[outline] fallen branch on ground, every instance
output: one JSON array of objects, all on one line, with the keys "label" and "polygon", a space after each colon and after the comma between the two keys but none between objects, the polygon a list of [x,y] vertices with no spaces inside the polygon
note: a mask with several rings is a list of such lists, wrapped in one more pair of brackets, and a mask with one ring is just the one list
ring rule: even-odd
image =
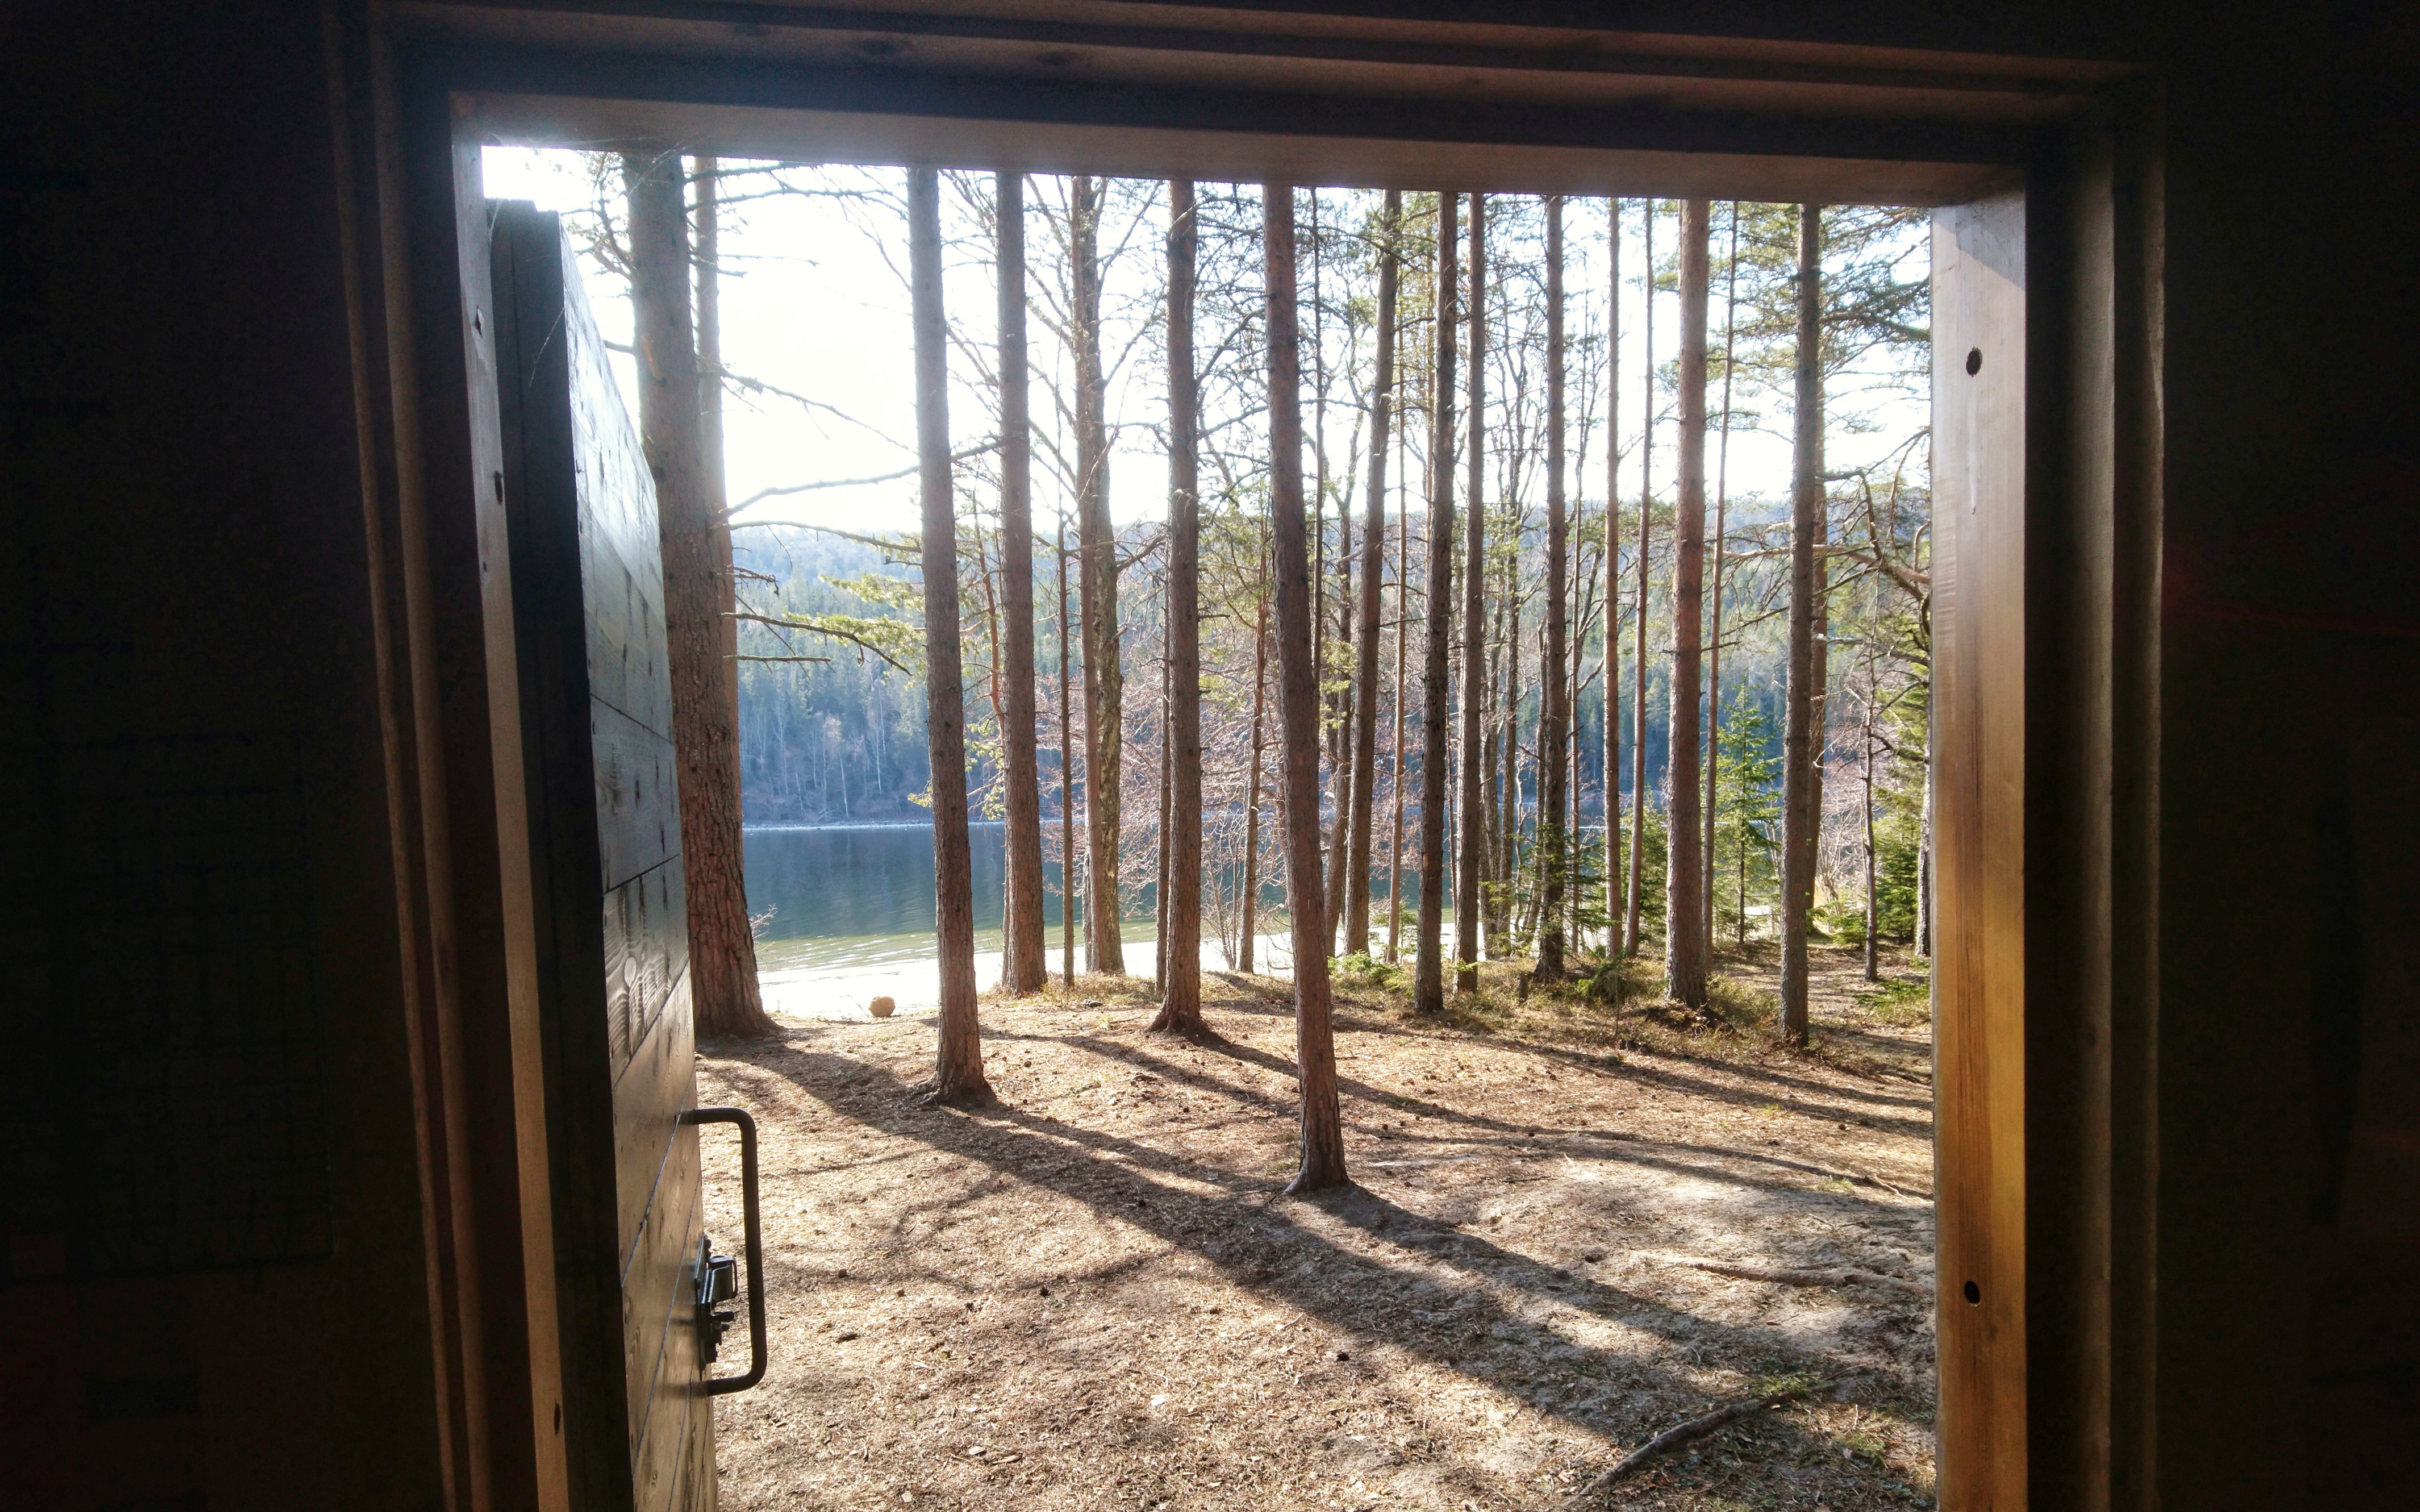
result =
[{"label": "fallen branch on ground", "polygon": [[1933,1287],[1896,1276],[1854,1269],[1823,1270],[1768,1268],[1712,1260],[1683,1259],[1678,1263],[1724,1276],[1796,1286],[1818,1287],[1873,1286],[1925,1297],[1933,1295]]},{"label": "fallen branch on ground", "polygon": [[[1889,1192],[1896,1196],[1906,1196],[1911,1194],[1875,1175],[1819,1165],[1815,1167],[1828,1177],[1850,1181],[1854,1184],[1870,1185]],[[1918,1194],[1926,1200],[1930,1200],[1930,1194]]]},{"label": "fallen branch on ground", "polygon": [[1576,1506],[1669,1451],[1710,1435],[1740,1418],[1804,1398],[1854,1377],[1840,1377],[1818,1381],[1735,1402],[1673,1427],[1637,1448],[1574,1493],[1567,1505]]}]

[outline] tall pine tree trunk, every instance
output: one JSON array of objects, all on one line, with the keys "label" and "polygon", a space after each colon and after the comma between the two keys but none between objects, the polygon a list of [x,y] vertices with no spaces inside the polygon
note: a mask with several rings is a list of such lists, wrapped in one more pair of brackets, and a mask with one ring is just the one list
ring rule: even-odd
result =
[{"label": "tall pine tree trunk", "polygon": [[1415,1010],[1424,1012],[1443,1012],[1442,916],[1445,904],[1445,816],[1450,740],[1449,726],[1455,456],[1456,323],[1460,282],[1455,253],[1457,195],[1450,193],[1439,195],[1434,320],[1434,368],[1430,423],[1427,580],[1420,756],[1419,913],[1416,943]]},{"label": "tall pine tree trunk", "polygon": [[1022,174],[1001,174],[997,178],[996,202],[1001,493],[1001,596],[1005,628],[1003,734],[1006,795],[1005,985],[1016,995],[1039,991],[1047,980],[1038,768],[1029,408]]},{"label": "tall pine tree trunk", "polygon": [[1163,613],[1157,717],[1159,768],[1157,775],[1158,811],[1155,836],[1154,994],[1162,995],[1166,991],[1168,964],[1166,950],[1169,919],[1171,799],[1172,795],[1171,745],[1170,737],[1172,659],[1168,640],[1169,625],[1166,583],[1155,573],[1155,586],[1158,588]]},{"label": "tall pine tree trunk", "polygon": [[1621,444],[1619,422],[1621,252],[1621,201],[1609,199],[1606,422],[1606,483],[1603,591],[1605,619],[1602,665],[1604,715],[1600,736],[1600,778],[1606,835],[1605,883],[1607,956],[1613,955],[1622,947],[1622,879],[1620,873],[1621,671],[1620,638],[1621,573],[1619,477]]},{"label": "tall pine tree trunk", "polygon": [[1495,887],[1490,900],[1491,959],[1508,959],[1512,953],[1512,885],[1518,874],[1520,825],[1518,731],[1520,705],[1521,599],[1518,576],[1522,532],[1518,519],[1513,520],[1503,581],[1506,608],[1504,701],[1498,717],[1502,763],[1496,824],[1497,843],[1494,868]]},{"label": "tall pine tree trunk", "polygon": [[935,1075],[923,1089],[931,1103],[961,1103],[990,1098],[982,1060],[973,956],[972,883],[964,742],[964,707],[954,508],[947,409],[947,333],[943,310],[938,173],[928,167],[908,170],[909,246],[925,635],[927,728],[933,816],[940,1008]]},{"label": "tall pine tree trunk", "polygon": [[687,212],[678,154],[627,154],[622,161],[628,208],[641,433],[657,494],[694,1015],[700,1038],[768,1035],[776,1029],[762,1009],[745,896],[735,716],[722,653],[726,531],[709,494],[697,356],[692,323]]},{"label": "tall pine tree trunk", "polygon": [[1199,233],[1193,184],[1188,179],[1170,184],[1168,319],[1170,487],[1169,560],[1166,594],[1170,677],[1170,727],[1164,735],[1171,752],[1170,827],[1164,838],[1170,881],[1165,929],[1158,948],[1165,995],[1152,1028],[1191,1034],[1202,1032],[1200,981],[1201,883],[1202,867],[1199,623],[1199,389],[1193,345],[1195,276]]},{"label": "tall pine tree trunk", "polygon": [[1062,982],[1072,987],[1075,978],[1075,950],[1081,895],[1078,889],[1073,797],[1073,748],[1071,733],[1071,639],[1068,558],[1064,516],[1061,515],[1056,542],[1057,587],[1058,597],[1060,825],[1062,832]]},{"label": "tall pine tree trunk", "polygon": [[1469,411],[1467,462],[1469,501],[1465,533],[1463,623],[1461,837],[1456,896],[1456,993],[1476,994],[1487,845],[1486,762],[1484,722],[1488,687],[1485,641],[1484,363],[1486,348],[1485,301],[1485,195],[1473,193],[1469,225],[1470,297]]},{"label": "tall pine tree trunk", "polygon": [[1703,828],[1705,905],[1702,927],[1711,958],[1713,939],[1713,902],[1715,885],[1721,671],[1727,558],[1727,480],[1735,330],[1735,301],[1738,266],[1738,203],[1730,206],[1730,248],[1727,260],[1726,332],[1716,483],[1707,706],[1708,728]]},{"label": "tall pine tree trunk", "polygon": [[1401,218],[1401,193],[1389,190],[1385,196],[1383,244],[1379,268],[1375,380],[1373,390],[1369,476],[1363,532],[1357,668],[1350,848],[1345,887],[1344,953],[1367,955],[1370,949],[1371,865],[1377,729],[1381,588],[1385,572],[1387,459],[1394,393],[1395,328],[1398,296],[1398,229]]},{"label": "tall pine tree trunk", "polygon": [[1319,772],[1321,733],[1319,673],[1311,656],[1312,594],[1305,528],[1302,483],[1298,331],[1295,309],[1293,190],[1288,184],[1264,186],[1273,528],[1286,806],[1285,821],[1301,1113],[1300,1165],[1287,1191],[1300,1193],[1346,1184],[1346,1174],[1331,1020],[1330,987],[1320,885]]},{"label": "tall pine tree trunk", "polygon": [[1867,685],[1863,714],[1863,796],[1865,923],[1863,975],[1868,982],[1879,981],[1878,910],[1874,789],[1877,735],[1875,717],[1879,691],[1871,640],[1867,645]]},{"label": "tall pine tree trunk", "polygon": [[1779,1029],[1785,1042],[1802,1045],[1807,1041],[1808,930],[1815,865],[1813,778],[1819,712],[1816,611],[1818,518],[1823,513],[1823,431],[1820,340],[1822,230],[1820,207],[1800,206],[1797,279],[1795,387],[1787,677],[1783,762],[1783,856]]},{"label": "tall pine tree trunk", "polygon": [[1656,202],[1646,201],[1643,231],[1645,309],[1642,323],[1644,348],[1641,487],[1636,568],[1637,580],[1633,705],[1631,834],[1623,953],[1635,956],[1640,947],[1644,895],[1644,845],[1647,795],[1646,761],[1650,565],[1652,559],[1652,448],[1655,410],[1652,328],[1654,265],[1652,251]]},{"label": "tall pine tree trunk", "polygon": [[731,711],[734,791],[744,819],[744,776],[738,725],[737,609],[732,532],[729,525],[723,429],[723,370],[720,336],[719,260],[719,158],[700,155],[694,162],[697,344],[701,388],[702,455],[706,480],[706,502],[713,517],[721,609],[721,647],[725,698]]},{"label": "tall pine tree trunk", "polygon": [[1707,1000],[1703,888],[1706,855],[1699,845],[1700,761],[1699,757],[1705,513],[1705,393],[1709,289],[1709,201],[1694,198],[1683,203],[1680,246],[1681,327],[1677,378],[1679,432],[1673,600],[1673,658],[1670,684],[1667,908],[1667,995],[1692,1008],[1702,1008]]},{"label": "tall pine tree trunk", "polygon": [[1116,542],[1109,506],[1109,456],[1101,326],[1101,270],[1097,239],[1104,184],[1086,175],[1072,179],[1070,201],[1076,372],[1079,588],[1083,626],[1086,696],[1088,851],[1086,927],[1089,971],[1124,975],[1119,889],[1122,828],[1123,674]]},{"label": "tall pine tree trunk", "polygon": [[1564,438],[1566,421],[1564,302],[1563,198],[1555,195],[1546,200],[1546,463],[1547,478],[1546,573],[1547,595],[1541,676],[1539,839],[1540,879],[1539,933],[1535,974],[1540,981],[1559,981],[1565,973],[1562,908],[1566,858],[1565,810],[1568,707],[1566,702],[1567,538]]},{"label": "tall pine tree trunk", "polygon": [[[1404,824],[1404,764],[1409,614],[1408,593],[1411,532],[1407,506],[1398,508],[1395,658],[1391,716],[1390,779],[1391,842],[1389,865],[1389,918],[1386,959],[1391,964],[1399,963],[1404,901],[1402,868]],[[1399,464],[1404,450],[1398,428]],[[1398,486],[1407,486],[1407,477]],[[1400,216],[1392,223],[1400,227]]]},{"label": "tall pine tree trunk", "polygon": [[1256,594],[1253,701],[1250,729],[1241,918],[1239,969],[1248,975],[1253,974],[1260,882],[1259,866],[1260,840],[1259,836],[1265,702],[1268,599],[1265,591]]}]

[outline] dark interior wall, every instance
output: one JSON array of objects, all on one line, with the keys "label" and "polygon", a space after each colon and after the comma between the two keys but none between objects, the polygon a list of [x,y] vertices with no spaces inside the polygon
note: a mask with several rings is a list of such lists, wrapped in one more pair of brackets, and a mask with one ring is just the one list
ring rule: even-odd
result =
[{"label": "dark interior wall", "polygon": [[442,1499],[415,1135],[331,120],[318,7],[9,6],[0,21],[0,687],[9,801],[0,834],[9,1129],[0,1217],[0,1501],[29,1506],[433,1507]]},{"label": "dark interior wall", "polygon": [[[2420,1485],[2420,1085],[2386,1073],[2420,1033],[2411,961],[2413,852],[2369,844],[2382,826],[2408,835],[2420,743],[2420,386],[2410,359],[2420,344],[2409,250],[2420,242],[2414,25],[2273,7],[2268,18],[2216,15],[2180,28],[2184,64],[2168,72],[2165,582],[2161,935],[2160,1461],[2169,1506],[2389,1505]],[[2407,1154],[2399,1169],[2370,1158],[2398,1142]]]},{"label": "dark interior wall", "polygon": [[[8,994],[13,1050],[0,1086],[18,1112],[0,1311],[0,1457],[53,1504],[436,1505],[442,1496],[404,986],[326,67],[316,6],[16,7],[0,35],[0,680],[13,812],[0,827],[0,927],[31,989]],[[2420,317],[2407,267],[2420,230],[2412,142],[2420,37],[2390,8],[2171,4],[2129,8],[1995,6],[1537,8],[1537,20],[2133,58],[2156,68],[2165,150],[2158,840],[2156,1476],[2165,1505],[2201,1509],[2386,1504],[2412,1483],[2420,1353],[2412,1166],[2417,1089],[2393,1073],[2412,1045],[2414,886],[2411,779],[2420,706]],[[325,1178],[270,1160],[278,1225],[238,1233],[171,1224],[111,1127],[208,1143],[240,1105],[278,1108]],[[273,978],[275,1078],[233,1099],[132,1096],[238,1068],[237,1041],[206,1033]],[[231,910],[271,918],[293,943],[271,960],[227,960]],[[93,1251],[179,1267],[147,1279],[91,1274]],[[232,855],[251,892],[210,866]]]}]

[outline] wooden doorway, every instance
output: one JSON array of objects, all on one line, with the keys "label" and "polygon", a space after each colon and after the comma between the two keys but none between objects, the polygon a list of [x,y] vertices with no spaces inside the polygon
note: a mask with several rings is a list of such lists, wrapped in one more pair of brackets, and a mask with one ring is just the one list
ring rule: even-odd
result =
[{"label": "wooden doorway", "polygon": [[[1943,1504],[1962,1508],[2083,1504],[2092,1487],[2104,1498],[2140,1444],[2148,1384],[2112,1363],[2111,1346],[2134,1325],[2149,1200],[2129,1184],[2141,1163],[2142,1105],[2120,1088],[2138,1024],[2111,1031],[2112,986],[2034,970],[2043,892],[2099,916],[2105,939],[2142,901],[2118,881],[2137,839],[2129,814],[2088,800],[2143,749],[2128,733],[2146,711],[2109,701],[2110,669],[2141,666],[2149,631],[2084,636],[2155,587],[2123,548],[2149,505],[2131,458],[2157,440],[2157,407],[2125,386],[2155,340],[2156,270],[2129,186],[2126,129],[2092,116],[2110,70],[2042,63],[2024,109],[1978,126],[1973,96],[1926,114],[1911,74],[1893,108],[1925,126],[1896,136],[1820,125],[1706,69],[1692,86],[1730,101],[1730,126],[1653,121],[1610,110],[1524,115],[1553,93],[1541,77],[1508,84],[1495,112],[1467,104],[1421,121],[1417,70],[1373,63],[1370,78],[1397,91],[1356,115],[1357,135],[1337,134],[1334,99],[1310,110],[1261,99],[1205,131],[1195,94],[1167,93],[1162,109],[996,78],[970,93],[962,75],[910,70],[840,86],[816,71],[638,64],[619,52],[578,60],[598,39],[568,22],[556,52],[523,51],[470,24],[428,48],[412,78],[421,122],[427,212],[456,218],[481,142],[649,144],[740,156],[938,162],[989,168],[1433,185],[1441,172],[1513,192],[1616,193],[1945,205],[1936,237],[1959,248],[1935,304],[1962,322],[1938,385],[1971,378],[1974,393],[1951,399],[1975,527],[1942,544],[1951,560],[1938,759],[1964,786],[1942,795],[1942,961],[1939,1006]],[[467,263],[424,317],[459,334],[485,297]],[[2083,722],[2100,734],[2055,764],[2038,760],[2046,733]],[[1871,110],[1902,85],[1850,83],[1837,85]],[[465,247],[458,221],[423,235],[424,247]],[[2086,1289],[2054,1288],[2054,1278],[2096,1274]]]}]

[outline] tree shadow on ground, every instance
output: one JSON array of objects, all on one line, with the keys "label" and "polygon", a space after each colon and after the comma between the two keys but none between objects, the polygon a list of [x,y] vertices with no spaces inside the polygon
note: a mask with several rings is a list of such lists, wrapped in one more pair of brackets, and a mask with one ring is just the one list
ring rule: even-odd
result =
[{"label": "tree shadow on ground", "polygon": [[[1001,1191],[1012,1178],[1045,1188],[1202,1257],[1232,1280],[1361,1337],[1384,1342],[1483,1384],[1518,1392],[1540,1412],[1625,1439],[1703,1396],[1699,1388],[1638,1356],[1578,1346],[1547,1323],[1523,1316],[1474,1280],[1577,1308],[1654,1334],[1699,1357],[1712,1348],[1745,1368],[1827,1367],[1780,1331],[1717,1323],[1593,1277],[1549,1266],[1357,1187],[1303,1203],[1395,1253],[1391,1259],[1362,1256],[1291,1218],[1275,1183],[1100,1131],[1078,1128],[1009,1105],[968,1111],[902,1107],[906,1084],[847,1057],[776,1041],[736,1049],[726,1070],[744,1081],[740,1067],[783,1080],[839,1118],[904,1136],[990,1172],[981,1191]],[[1893,1362],[1875,1365],[1873,1400],[1911,1392]],[[1441,1244],[1455,1250],[1446,1278],[1409,1270]],[[1158,1177],[1207,1185],[1215,1195],[1175,1186]],[[1541,1369],[1561,1381],[1549,1387],[1531,1379]],[[963,1206],[973,1197],[965,1191],[940,1201]]]}]

